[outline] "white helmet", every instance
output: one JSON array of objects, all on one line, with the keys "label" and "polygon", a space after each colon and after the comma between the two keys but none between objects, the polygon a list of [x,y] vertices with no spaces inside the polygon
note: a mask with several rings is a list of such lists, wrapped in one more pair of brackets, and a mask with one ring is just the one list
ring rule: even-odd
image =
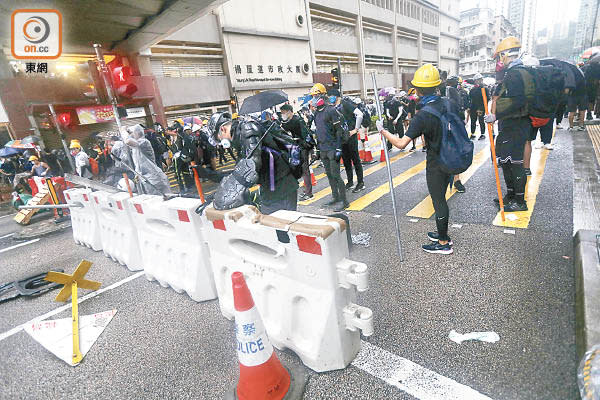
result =
[{"label": "white helmet", "polygon": [[352,100],[354,103],[358,105],[358,104],[362,103],[362,101],[360,97],[354,97]]},{"label": "white helmet", "polygon": [[483,79],[483,77],[481,73],[477,73],[473,78],[474,80]]},{"label": "white helmet", "polygon": [[527,53],[523,53],[520,58],[524,65],[529,66],[540,66],[540,64],[539,59]]},{"label": "white helmet", "polygon": [[186,130],[191,130],[192,128],[191,124],[185,124],[183,128],[184,132]]},{"label": "white helmet", "polygon": [[402,90],[398,95],[400,97],[405,97],[407,95],[406,91]]},{"label": "white helmet", "polygon": [[193,133],[201,129],[201,126],[197,124],[193,124],[191,129]]}]

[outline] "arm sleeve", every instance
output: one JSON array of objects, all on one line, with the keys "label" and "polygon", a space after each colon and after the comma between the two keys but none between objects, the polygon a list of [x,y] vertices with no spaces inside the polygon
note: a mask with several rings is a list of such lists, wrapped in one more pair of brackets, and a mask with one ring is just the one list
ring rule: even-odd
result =
[{"label": "arm sleeve", "polygon": [[422,115],[421,113],[417,113],[413,118],[405,135],[411,138],[411,139],[415,139],[420,136],[423,132],[423,127],[424,127],[422,119]]},{"label": "arm sleeve", "polygon": [[355,119],[356,119],[355,129],[358,130],[362,127],[361,126],[363,119],[364,116],[361,110],[357,109],[359,108],[357,106],[354,110]]},{"label": "arm sleeve", "polygon": [[496,119],[501,119],[505,117],[514,113],[522,108],[526,105],[526,99],[524,91],[524,86],[520,75],[517,70],[513,73],[508,72],[506,76],[503,84],[506,87],[505,96],[512,99],[512,103],[507,109],[502,112],[496,114]]}]

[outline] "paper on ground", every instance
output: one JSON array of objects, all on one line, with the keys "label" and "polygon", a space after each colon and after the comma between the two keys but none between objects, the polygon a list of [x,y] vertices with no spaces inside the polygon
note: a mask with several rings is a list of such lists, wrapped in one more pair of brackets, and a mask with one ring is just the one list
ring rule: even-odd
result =
[{"label": "paper on ground", "polygon": [[495,332],[491,331],[487,332],[474,332],[463,334],[459,333],[452,329],[449,334],[449,339],[459,344],[460,344],[464,341],[473,340],[481,341],[485,342],[494,343],[500,340],[499,335]]},{"label": "paper on ground", "polygon": [[[62,318],[64,319],[50,320],[32,323],[24,327],[24,330],[35,340],[48,350],[64,361],[68,364],[74,366],[72,362],[73,339],[72,318]],[[90,349],[117,312],[117,310],[111,310],[91,315],[79,316],[79,328],[80,352],[84,357]]]}]

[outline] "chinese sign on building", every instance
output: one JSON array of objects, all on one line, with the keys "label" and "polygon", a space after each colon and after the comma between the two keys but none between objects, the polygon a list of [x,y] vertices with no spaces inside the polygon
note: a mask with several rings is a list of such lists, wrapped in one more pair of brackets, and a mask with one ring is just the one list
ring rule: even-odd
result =
[{"label": "chinese sign on building", "polygon": [[81,125],[90,124],[106,122],[114,120],[114,115],[113,111],[112,106],[92,106],[88,107],[80,107],[76,109],[76,110]]}]

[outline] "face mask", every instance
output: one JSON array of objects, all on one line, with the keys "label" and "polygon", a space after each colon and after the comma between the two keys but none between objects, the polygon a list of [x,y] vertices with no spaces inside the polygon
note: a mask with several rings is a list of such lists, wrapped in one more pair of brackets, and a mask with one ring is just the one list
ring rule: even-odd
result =
[{"label": "face mask", "polygon": [[290,118],[290,116],[286,113],[282,113],[281,116],[282,121],[288,121]]},{"label": "face mask", "polygon": [[335,104],[335,103],[337,99],[337,97],[335,96],[331,96],[329,97],[329,101],[331,104]]},{"label": "face mask", "polygon": [[71,150],[70,154],[73,156],[76,156],[77,152],[76,150]]},{"label": "face mask", "polygon": [[223,148],[226,149],[230,148],[231,147],[231,143],[229,139],[222,139],[220,143]]}]

